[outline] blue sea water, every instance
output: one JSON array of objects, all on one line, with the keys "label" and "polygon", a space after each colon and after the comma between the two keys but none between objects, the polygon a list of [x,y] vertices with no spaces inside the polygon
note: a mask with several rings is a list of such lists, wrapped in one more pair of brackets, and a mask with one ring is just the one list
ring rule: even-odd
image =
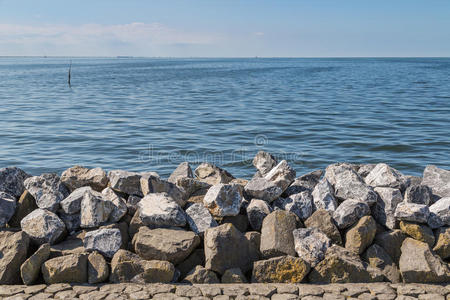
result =
[{"label": "blue sea water", "polygon": [[[237,177],[249,177],[255,172],[250,162],[257,150],[265,150],[289,161],[299,175],[338,161],[365,163],[387,162],[406,174],[419,175],[427,164],[434,164],[450,170],[450,58],[267,59],[200,59],[88,58],[14,58],[2,57],[0,63],[0,167],[17,165],[33,175],[52,171],[59,172],[75,164],[109,169],[124,169],[138,171],[156,171],[167,177],[179,162],[189,160],[194,165],[202,161],[210,161],[225,168]],[[67,71],[72,59],[72,87],[67,85]]]}]

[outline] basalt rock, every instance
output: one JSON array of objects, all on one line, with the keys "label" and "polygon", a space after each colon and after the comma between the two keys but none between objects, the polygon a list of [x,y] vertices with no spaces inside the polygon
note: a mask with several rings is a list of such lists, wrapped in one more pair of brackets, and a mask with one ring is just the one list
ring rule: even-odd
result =
[{"label": "basalt rock", "polygon": [[317,184],[318,184],[323,174],[323,170],[317,170],[312,172],[311,172],[301,176],[295,179],[293,183],[284,191],[283,196],[287,197],[291,195],[300,193],[304,191],[308,191],[312,192]]},{"label": "basalt rock", "polygon": [[24,192],[16,203],[16,207],[14,215],[11,218],[8,224],[12,227],[16,228],[20,228],[20,224],[21,220],[33,211],[38,208],[36,204],[36,202],[33,196],[26,190]]},{"label": "basalt rock", "polygon": [[31,256],[21,265],[20,269],[21,277],[25,285],[29,285],[34,283],[38,279],[40,272],[42,264],[49,258],[50,254],[50,244],[43,244],[37,249],[35,253]]},{"label": "basalt rock", "polygon": [[372,244],[363,254],[362,257],[370,266],[379,270],[389,281],[393,283],[397,283],[401,282],[401,276],[398,268],[392,259],[382,247],[376,244]]},{"label": "basalt rock", "polygon": [[138,173],[121,170],[113,170],[108,172],[108,177],[110,184],[111,188],[116,191],[130,195],[134,195],[143,196],[141,188],[140,181],[142,174]]},{"label": "basalt rock", "polygon": [[433,247],[435,240],[434,234],[431,228],[427,226],[422,224],[418,224],[404,221],[400,221],[400,229],[407,235],[411,237],[416,240],[426,243],[431,247]]},{"label": "basalt rock", "polygon": [[407,188],[405,192],[404,201],[410,203],[412,203],[430,205],[432,201],[432,195],[431,190],[428,186],[424,185],[412,185]]},{"label": "basalt rock", "polygon": [[47,243],[54,244],[62,239],[66,233],[66,229],[65,225],[59,217],[55,214],[50,211],[42,209],[37,209],[22,219],[21,224],[22,230],[28,235],[33,243],[40,245]]},{"label": "basalt rock", "polygon": [[93,252],[89,254],[88,259],[88,283],[90,284],[94,284],[101,283],[107,280],[109,276],[110,272],[109,267],[106,261],[102,255],[97,252]]},{"label": "basalt rock", "polygon": [[199,265],[198,265],[190,271],[184,279],[183,282],[186,282],[192,284],[209,284],[220,283],[220,281],[217,276],[216,273],[203,267]]},{"label": "basalt rock", "polygon": [[238,283],[247,283],[247,280],[245,276],[239,268],[233,268],[225,271],[221,279],[221,282],[225,284]]},{"label": "basalt rock", "polygon": [[81,203],[85,193],[88,192],[92,191],[92,188],[88,186],[84,186],[86,187],[81,187],[74,190],[73,191],[70,195],[60,202],[61,209],[65,213],[70,215],[80,213],[81,207]]},{"label": "basalt rock", "polygon": [[87,283],[87,254],[72,254],[68,255],[51,259],[46,261],[41,268],[44,280],[47,284],[64,283]]},{"label": "basalt rock", "polygon": [[65,185],[62,182],[57,174],[47,173],[40,176],[36,176],[27,178],[24,182],[25,187],[35,199],[36,203],[39,208],[46,209],[55,212],[59,209],[59,203],[69,195],[69,191]]},{"label": "basalt rock", "polygon": [[376,223],[374,219],[370,216],[364,216],[354,225],[347,231],[346,235],[346,239],[345,248],[358,254],[362,254],[369,245],[371,245],[376,233]]},{"label": "basalt rock", "polygon": [[253,266],[252,282],[257,283],[298,283],[302,282],[310,270],[310,265],[300,258],[291,256],[281,256],[265,260],[255,262]]},{"label": "basalt rock", "polygon": [[113,223],[118,222],[122,219],[121,218],[125,216],[127,212],[127,209],[126,200],[120,196],[110,188],[107,188],[102,191],[103,199],[112,203],[112,210],[109,216],[108,221]]},{"label": "basalt rock", "polygon": [[375,243],[384,249],[397,265],[401,255],[401,247],[403,242],[408,236],[400,230],[391,230],[393,231],[388,231],[380,233],[375,236]]},{"label": "basalt rock", "polygon": [[0,168],[0,191],[10,194],[17,198],[21,196],[25,190],[24,181],[26,179],[30,176],[22,170],[16,167],[9,167],[5,168]]},{"label": "basalt rock", "polygon": [[443,227],[445,228],[440,228],[436,233],[437,241],[433,249],[434,252],[439,255],[442,259],[446,259],[450,257],[450,227]]},{"label": "basalt rock", "polygon": [[108,178],[106,173],[103,169],[99,168],[90,169],[82,166],[74,166],[64,171],[61,176],[61,180],[70,191],[73,191],[79,188],[88,186],[95,190],[99,192],[106,188],[108,183]]}]

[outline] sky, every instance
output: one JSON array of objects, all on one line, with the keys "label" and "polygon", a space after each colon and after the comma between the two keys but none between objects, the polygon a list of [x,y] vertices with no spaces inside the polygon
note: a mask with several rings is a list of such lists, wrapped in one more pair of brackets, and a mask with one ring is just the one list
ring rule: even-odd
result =
[{"label": "sky", "polygon": [[444,0],[233,0],[26,0],[0,0],[0,56],[118,56],[177,57],[387,57],[450,56],[450,0]]}]

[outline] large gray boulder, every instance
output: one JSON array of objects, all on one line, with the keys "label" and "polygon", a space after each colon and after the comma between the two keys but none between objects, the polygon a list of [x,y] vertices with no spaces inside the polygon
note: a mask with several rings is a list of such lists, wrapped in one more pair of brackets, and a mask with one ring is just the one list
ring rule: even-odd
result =
[{"label": "large gray boulder", "polygon": [[116,223],[120,221],[127,213],[128,207],[127,209],[126,200],[120,196],[112,189],[108,187],[109,188],[105,188],[102,192],[103,199],[112,203],[113,208],[108,218],[109,222]]},{"label": "large gray boulder", "polygon": [[231,182],[234,178],[230,173],[223,169],[212,164],[208,163],[202,163],[195,169],[194,173],[196,178],[201,181],[211,185],[221,184],[227,184]]},{"label": "large gray boulder", "polygon": [[254,166],[258,171],[261,176],[265,175],[277,165],[277,161],[274,156],[271,155],[271,154],[264,151],[259,151],[254,158],[252,162]]},{"label": "large gray boulder", "polygon": [[364,202],[352,199],[348,199],[341,203],[341,204],[336,210],[333,215],[333,217],[337,225],[340,229],[344,229],[351,226],[355,223],[362,217],[366,215],[370,214],[370,209],[366,202]]},{"label": "large gray boulder", "polygon": [[264,178],[254,178],[248,182],[244,189],[245,193],[251,198],[260,199],[265,201],[269,203],[273,201],[279,197],[283,193],[282,189],[275,184],[275,183]]},{"label": "large gray boulder", "polygon": [[16,209],[16,200],[14,196],[10,194],[4,192],[0,192],[0,228],[1,228],[5,227],[14,214]]},{"label": "large gray boulder", "polygon": [[35,253],[28,258],[21,266],[20,269],[21,277],[25,285],[29,285],[34,283],[38,278],[40,273],[41,265],[49,258],[50,252],[50,244],[43,244],[37,249]]},{"label": "large gray boulder", "polygon": [[264,177],[266,180],[274,182],[276,186],[277,186],[284,192],[295,179],[296,175],[296,174],[295,170],[291,168],[288,164],[286,160],[283,160],[279,163],[268,172]]},{"label": "large gray boulder", "polygon": [[181,178],[193,178],[193,173],[191,168],[188,162],[183,162],[178,165],[178,166],[171,174],[167,181],[172,183],[176,184],[178,179]]},{"label": "large gray boulder", "polygon": [[267,202],[259,199],[252,199],[246,210],[248,218],[250,225],[253,229],[258,231],[261,230],[262,224],[265,217],[270,214],[272,210],[270,206],[269,206]]},{"label": "large gray boulder", "polygon": [[287,198],[279,198],[274,202],[274,206],[279,208],[293,213],[297,215],[302,221],[310,217],[313,211],[313,198],[311,195],[310,191],[304,191],[297,194],[292,195]]},{"label": "large gray boulder", "polygon": [[46,243],[53,244],[57,242],[64,236],[66,232],[66,228],[64,223],[57,215],[50,211],[42,209],[36,209],[31,213],[24,218],[21,222],[21,227],[24,232],[30,237],[31,241],[36,244],[41,245]]},{"label": "large gray boulder", "polygon": [[115,207],[113,203],[110,201],[105,200],[103,194],[92,190],[87,190],[84,194],[83,198],[81,202],[81,228],[93,228],[98,227],[106,223],[108,220]]},{"label": "large gray boulder", "polygon": [[46,209],[55,212],[59,209],[59,203],[69,195],[69,191],[66,187],[62,182],[57,174],[50,173],[46,173],[39,176],[35,176],[27,178],[24,182],[25,187],[35,199],[36,203],[39,208]]},{"label": "large gray boulder", "polygon": [[334,196],[334,189],[327,179],[323,177],[314,188],[312,194],[313,200],[314,210],[323,209],[330,211],[335,211],[338,206],[337,202]]},{"label": "large gray boulder", "polygon": [[27,258],[27,253],[29,246],[29,238],[26,233],[22,231],[18,232],[6,231],[0,231],[0,284],[4,285],[15,284],[21,284],[20,273],[20,267],[24,262]]},{"label": "large gray boulder", "polygon": [[119,229],[107,229],[103,228],[97,230],[91,231],[86,233],[83,242],[84,248],[88,251],[98,251],[103,255],[107,257],[112,258],[114,255],[120,248],[122,244],[122,238],[121,233]]},{"label": "large gray boulder", "polygon": [[438,198],[446,197],[450,197],[450,171],[448,170],[441,169],[433,165],[429,165],[424,169],[422,184],[429,186],[432,190],[433,195]]},{"label": "large gray boulder", "polygon": [[63,200],[60,203],[61,208],[64,212],[65,213],[70,215],[80,213],[81,207],[81,202],[83,198],[85,193],[93,190],[90,186],[85,186],[76,189],[67,197]]},{"label": "large gray boulder", "polygon": [[203,204],[198,203],[194,203],[186,209],[185,214],[186,212],[186,219],[188,223],[191,230],[197,234],[202,234],[209,228],[218,226],[216,221],[211,214],[208,209],[203,206]]},{"label": "large gray boulder", "polygon": [[399,220],[414,222],[421,223],[427,223],[430,213],[428,206],[423,204],[418,204],[412,203],[402,202],[397,205],[395,213],[395,217]]},{"label": "large gray boulder", "polygon": [[223,184],[219,183],[211,187],[206,194],[203,200],[204,206],[208,208],[212,215],[220,217],[231,216],[235,216],[239,214],[242,200],[243,198],[242,194],[242,190],[240,186],[236,184]]},{"label": "large gray boulder", "polygon": [[403,197],[399,189],[396,189],[388,187],[377,187],[373,190],[375,190],[379,196],[376,204],[372,208],[372,214],[378,223],[392,229],[398,228],[398,223],[395,217],[395,212],[397,205],[403,201]]},{"label": "large gray boulder", "polygon": [[306,190],[312,192],[317,184],[318,184],[323,174],[323,170],[317,170],[300,176],[296,178],[292,184],[285,190],[283,196],[288,196],[299,193]]},{"label": "large gray boulder", "polygon": [[110,186],[113,190],[130,195],[134,195],[143,196],[141,188],[140,181],[142,174],[138,173],[121,170],[112,170],[108,172],[108,177],[110,184]]},{"label": "large gray boulder", "polygon": [[314,228],[299,228],[294,230],[293,233],[295,249],[299,257],[306,261],[309,265],[313,267],[325,258],[325,254],[329,246],[331,246],[331,240],[322,232],[318,229],[313,227]]},{"label": "large gray boulder", "polygon": [[138,210],[140,218],[144,224],[152,228],[166,227],[170,227],[175,226],[182,227],[186,225],[186,217],[184,212],[178,204],[171,198],[165,193],[153,193],[145,196],[138,204],[139,210]]},{"label": "large gray boulder", "polygon": [[263,256],[267,258],[284,255],[288,255],[295,256],[296,254],[294,244],[294,240],[292,232],[297,228],[297,218],[295,214],[281,210],[276,210],[266,217],[263,222],[261,232],[261,241],[260,250]]},{"label": "large gray boulder", "polygon": [[95,190],[99,192],[106,188],[109,180],[106,173],[103,169],[99,168],[90,169],[82,166],[74,166],[64,171],[61,176],[61,180],[71,192],[79,188],[88,186]]},{"label": "large gray boulder", "polygon": [[393,188],[402,189],[406,183],[406,179],[404,175],[397,170],[384,163],[378,163],[372,170],[365,178],[365,182],[369,185],[373,187],[389,187]]},{"label": "large gray boulder", "polygon": [[393,260],[397,265],[400,259],[401,251],[401,247],[403,242],[407,236],[400,230],[396,229],[396,230],[382,232],[377,234],[375,237],[375,243],[384,249]]},{"label": "large gray boulder", "polygon": [[437,201],[432,205],[429,208],[430,214],[437,217],[442,225],[443,226],[445,225],[450,226],[450,196],[448,197],[444,197]]},{"label": "large gray boulder", "polygon": [[0,168],[0,191],[10,194],[17,198],[21,196],[25,189],[24,184],[24,180],[31,176],[29,175],[19,168],[15,167]]},{"label": "large gray boulder", "polygon": [[144,175],[140,178],[141,189],[144,196],[150,193],[166,193],[173,199],[182,207],[186,204],[185,197],[185,192],[175,184],[165,180],[161,179],[160,177],[153,174],[148,173]]},{"label": "large gray boulder", "polygon": [[431,190],[428,186],[424,185],[411,185],[406,189],[404,197],[404,201],[410,203],[422,204],[429,205],[432,203],[432,195]]}]

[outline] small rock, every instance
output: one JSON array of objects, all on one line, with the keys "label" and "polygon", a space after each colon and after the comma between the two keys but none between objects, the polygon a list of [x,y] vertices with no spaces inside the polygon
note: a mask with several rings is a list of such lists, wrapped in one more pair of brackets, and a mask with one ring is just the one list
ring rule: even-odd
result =
[{"label": "small rock", "polygon": [[138,204],[142,198],[143,197],[141,197],[134,195],[130,195],[127,200],[126,204],[127,208],[127,213],[132,216],[135,214],[138,208]]},{"label": "small rock", "polygon": [[226,284],[237,283],[247,283],[247,278],[246,280],[245,276],[239,268],[233,268],[225,271],[221,279],[221,282]]},{"label": "small rock", "polygon": [[120,248],[122,244],[122,238],[121,233],[119,229],[100,229],[88,232],[87,232],[83,240],[84,247],[88,251],[97,251],[107,257],[112,258],[114,255]]},{"label": "small rock", "polygon": [[204,195],[206,194],[208,190],[212,185],[209,184],[192,178],[178,178],[176,185],[182,189],[183,191],[184,189],[185,197],[186,199],[190,198],[194,196],[199,196]]},{"label": "small rock", "polygon": [[332,186],[326,178],[323,178],[315,187],[312,193],[314,208],[314,210],[323,209],[330,211],[335,211],[338,206],[336,199],[334,197],[334,190]]},{"label": "small rock", "polygon": [[20,228],[20,221],[30,213],[36,209],[38,208],[36,204],[36,202],[33,196],[26,190],[24,192],[16,203],[16,206],[15,213],[11,218],[9,222],[9,225],[14,228]]},{"label": "small rock", "polygon": [[297,215],[302,221],[310,217],[313,211],[313,198],[308,190],[303,192],[289,196],[288,198],[279,198],[274,202],[274,206],[279,207],[279,208],[293,213]]},{"label": "small rock", "polygon": [[131,195],[143,196],[141,188],[140,181],[142,174],[138,173],[121,170],[113,170],[108,172],[108,178],[110,182],[110,187],[115,191]]},{"label": "small rock", "polygon": [[41,268],[44,280],[47,284],[64,283],[87,283],[87,255],[83,254],[71,254],[73,255],[68,255],[51,259],[46,261]]},{"label": "small rock", "polygon": [[40,176],[36,176],[27,178],[24,182],[25,187],[35,199],[36,203],[39,208],[46,209],[54,212],[58,210],[59,206],[59,203],[69,195],[69,191],[61,181],[59,176],[56,174],[49,174],[47,173]]},{"label": "small rock", "polygon": [[105,171],[100,168],[89,169],[81,166],[74,166],[64,171],[61,176],[61,180],[70,191],[73,191],[79,188],[88,186],[95,190],[99,192],[106,188],[108,183],[108,178]]},{"label": "small rock", "polygon": [[429,165],[424,169],[422,184],[427,186],[431,188],[434,196],[440,198],[446,197],[450,197],[450,171],[439,168],[433,165]]},{"label": "small rock", "polygon": [[362,217],[370,213],[370,209],[368,205],[364,202],[352,199],[348,199],[341,203],[341,204],[336,210],[333,215],[333,217],[338,227],[341,229],[347,228],[355,223]]},{"label": "small rock", "polygon": [[395,217],[399,220],[414,222],[421,223],[427,223],[428,218],[430,213],[429,209],[427,205],[411,203],[401,202],[397,206],[395,213]]},{"label": "small rock", "polygon": [[312,227],[314,228],[303,228],[295,229],[293,233],[295,249],[299,257],[306,261],[309,265],[313,267],[323,260],[326,252],[329,246],[331,246],[331,240],[323,233],[319,229]]},{"label": "small rock", "polygon": [[392,259],[382,247],[376,244],[369,246],[362,256],[363,259],[372,267],[377,269],[393,283],[397,283],[401,282],[401,278],[400,273],[396,265]]},{"label": "small rock", "polygon": [[433,251],[443,259],[446,259],[450,257],[450,227],[444,227],[446,228],[441,228],[437,230],[436,234],[437,238],[437,241],[433,249]]},{"label": "small rock", "polygon": [[433,232],[431,228],[425,225],[422,225],[404,221],[400,221],[400,228],[404,233],[413,238],[416,240],[426,243],[431,247],[434,245],[435,239]]},{"label": "small rock", "polygon": [[17,284],[21,283],[20,276],[20,267],[24,262],[27,258],[27,254],[29,243],[29,239],[27,235],[23,231],[19,232],[4,231],[0,231],[0,285],[4,285]]},{"label": "small rock", "polygon": [[365,182],[369,185],[373,187],[388,187],[400,189],[405,185],[406,179],[403,174],[388,165],[384,163],[378,163],[372,170],[365,179]]},{"label": "small rock", "polygon": [[14,196],[10,194],[4,192],[0,192],[0,228],[2,228],[6,226],[6,225],[12,217],[14,215],[16,207],[16,200]]},{"label": "small rock", "polygon": [[400,258],[401,253],[400,249],[403,242],[407,236],[400,230],[391,230],[393,231],[388,231],[380,233],[375,236],[375,243],[382,247],[388,254],[393,260],[397,265]]},{"label": "small rock", "polygon": [[36,209],[31,213],[24,218],[21,222],[21,227],[24,232],[30,237],[31,241],[39,245],[46,243],[54,244],[58,241],[65,235],[66,231],[65,225],[62,221],[57,215],[50,211],[42,209]]},{"label": "small rock", "polygon": [[279,164],[272,168],[264,177],[266,180],[274,182],[276,186],[277,186],[284,192],[295,179],[296,175],[296,174],[295,170],[291,168],[288,164],[286,160],[282,160]]},{"label": "small rock", "polygon": [[253,160],[253,164],[258,171],[259,171],[260,175],[264,176],[265,175],[277,165],[277,161],[274,156],[273,156],[269,153],[263,151],[259,151],[256,155]]},{"label": "small rock", "polygon": [[144,224],[152,228],[169,227],[175,226],[176,227],[182,227],[186,225],[186,217],[184,212],[178,204],[171,198],[165,193],[155,193],[146,195],[138,204],[139,210],[139,214],[140,218]]},{"label": "small rock", "polygon": [[346,239],[345,248],[358,254],[362,254],[368,246],[372,244],[374,238],[376,233],[376,223],[374,219],[370,216],[364,216],[354,225],[347,231],[346,235]]},{"label": "small rock", "polygon": [[176,184],[178,179],[181,178],[193,178],[193,173],[191,168],[188,162],[183,162],[178,165],[178,166],[172,173],[168,179],[169,182]]},{"label": "small rock", "polygon": [[208,163],[202,163],[196,168],[194,172],[197,179],[203,182],[207,183],[211,185],[221,184],[227,184],[231,182],[235,178],[228,172],[212,164]]},{"label": "small rock", "polygon": [[97,252],[93,252],[89,254],[87,263],[88,271],[88,283],[90,284],[94,284],[101,283],[107,280],[109,276],[110,270],[109,272],[109,267],[106,261],[102,255]]},{"label": "small rock", "polygon": [[429,208],[430,213],[436,216],[440,221],[443,225],[450,226],[450,197],[444,197],[437,201],[432,205]]},{"label": "small rock", "polygon": [[271,213],[272,209],[271,208],[267,203],[267,202],[262,200],[256,199],[252,199],[246,210],[247,211],[248,219],[250,224],[253,229],[258,231],[261,230],[262,224],[264,219],[267,215]]},{"label": "small rock", "polygon": [[39,276],[40,272],[41,266],[49,257],[50,253],[50,244],[42,244],[38,249],[38,250],[23,263],[20,268],[21,277],[25,285],[29,285],[35,282]]},{"label": "small rock", "polygon": [[330,238],[335,244],[342,245],[342,239],[339,231],[335,224],[335,223],[331,215],[327,210],[323,209],[319,209],[312,214],[312,216],[307,219],[304,223],[306,227],[311,228],[317,228]]},{"label": "small rock", "polygon": [[114,223],[115,223],[119,222],[122,218],[122,217],[126,215],[127,211],[127,207],[125,199],[121,197],[115,192],[110,188],[108,188],[110,187],[106,188],[102,191],[103,199],[112,203],[113,204],[113,208],[109,216],[108,221]]},{"label": "small rock", "polygon": [[198,265],[188,273],[186,277],[184,278],[183,282],[187,282],[193,284],[209,284],[220,283],[220,281],[217,276],[214,272],[203,267],[199,265]]},{"label": "small rock", "polygon": [[290,256],[281,256],[265,260],[255,262],[253,267],[252,280],[253,283],[301,283],[310,270],[310,266],[301,258]]},{"label": "small rock", "polygon": [[407,188],[405,192],[404,201],[410,203],[412,203],[430,205],[432,198],[431,190],[428,186],[424,185],[412,185]]},{"label": "small rock", "polygon": [[111,214],[115,207],[111,201],[106,201],[102,193],[97,192],[92,190],[87,190],[85,193],[81,202],[81,228],[93,228],[98,227],[103,224],[107,222]]},{"label": "small rock", "polygon": [[17,198],[21,196],[25,189],[24,184],[24,180],[31,176],[19,168],[15,167],[0,168],[0,191],[10,194]]},{"label": "small rock", "polygon": [[202,204],[198,203],[194,203],[187,208],[185,212],[186,214],[186,219],[192,231],[198,234],[202,234],[209,228],[218,226],[217,222],[212,216],[208,209],[203,206]]},{"label": "small rock", "polygon": [[265,258],[273,257],[283,255],[288,255],[295,256],[296,254],[294,245],[293,230],[297,228],[297,217],[292,213],[285,211],[277,210],[268,215],[264,220],[261,231],[261,242],[260,251]]},{"label": "small rock", "polygon": [[286,189],[283,195],[287,197],[294,194],[298,194],[299,193],[307,190],[311,192],[314,190],[315,186],[319,183],[320,179],[323,174],[323,170],[317,170],[301,176],[295,179],[293,183]]},{"label": "small rock", "polygon": [[186,204],[185,197],[185,192],[175,184],[168,181],[163,180],[158,176],[148,173],[141,177],[140,182],[143,195],[146,195],[150,193],[166,193],[173,199],[182,207]]},{"label": "small rock", "polygon": [[372,214],[379,224],[386,226],[390,229],[394,229],[398,228],[397,223],[398,223],[394,216],[396,208],[399,203],[403,201],[403,197],[399,189],[397,189],[386,187],[376,187],[374,190],[379,196],[376,203],[372,209]]},{"label": "small rock", "polygon": [[229,216],[234,216],[239,214],[242,200],[242,193],[241,189],[239,185],[233,184],[216,184],[209,189],[203,200],[204,206],[208,208],[212,214],[212,215],[220,217]]},{"label": "small rock", "polygon": [[81,207],[81,203],[85,193],[88,192],[92,191],[92,188],[88,186],[84,187],[81,187],[74,190],[70,195],[60,202],[61,209],[65,212],[63,213],[65,213],[70,215],[80,213]]},{"label": "small rock", "polygon": [[254,178],[245,186],[244,190],[246,194],[251,198],[260,199],[265,201],[269,203],[278,198],[282,194],[283,190],[273,182],[263,178]]}]

